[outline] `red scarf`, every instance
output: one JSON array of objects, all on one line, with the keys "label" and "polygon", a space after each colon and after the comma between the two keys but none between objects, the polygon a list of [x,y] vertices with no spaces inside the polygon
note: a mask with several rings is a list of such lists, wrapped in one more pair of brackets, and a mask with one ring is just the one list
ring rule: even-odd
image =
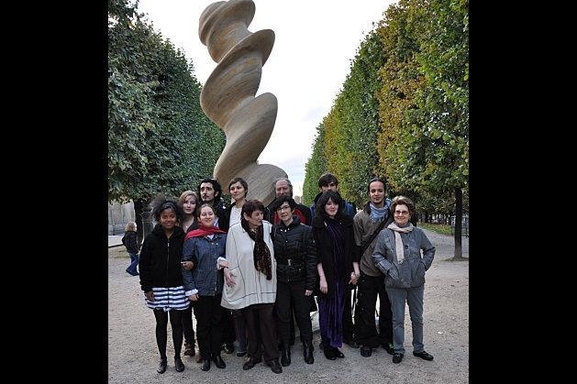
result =
[{"label": "red scarf", "polygon": [[226,232],[218,228],[213,226],[211,227],[204,227],[202,226],[198,228],[191,231],[187,233],[185,237],[185,241],[192,237],[203,237],[208,235],[212,235],[218,233],[226,233]]}]

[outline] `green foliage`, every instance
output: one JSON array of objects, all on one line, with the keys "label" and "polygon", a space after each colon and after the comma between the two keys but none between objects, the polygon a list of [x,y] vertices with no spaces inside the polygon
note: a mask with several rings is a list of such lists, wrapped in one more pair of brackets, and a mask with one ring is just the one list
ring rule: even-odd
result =
[{"label": "green foliage", "polygon": [[[377,174],[388,179],[389,196],[404,194],[414,199],[420,212],[425,215],[438,214],[452,214],[457,211],[468,211],[469,111],[468,0],[400,0],[387,9],[384,18],[362,43],[345,82],[329,113],[324,119],[313,147],[313,153],[307,163],[304,190],[305,199],[314,198],[318,190],[316,180],[324,171],[331,171],[339,177],[341,194],[361,207],[366,200],[366,185],[369,179]],[[464,207],[459,206],[462,192]]]},{"label": "green foliage", "polygon": [[418,225],[420,227],[434,232],[437,233],[450,236],[452,233],[451,225],[441,224],[436,224],[421,222],[419,222]]},{"label": "green foliage", "polygon": [[225,144],[225,134],[206,117],[199,104],[201,86],[194,74],[193,63],[187,63],[185,56],[144,21],[144,16],[136,11],[137,3],[133,6],[126,0],[110,0],[108,12],[109,19],[108,34],[108,200],[121,202],[147,200],[159,194],[177,195],[184,189],[194,188],[201,178],[212,175],[212,170]]}]

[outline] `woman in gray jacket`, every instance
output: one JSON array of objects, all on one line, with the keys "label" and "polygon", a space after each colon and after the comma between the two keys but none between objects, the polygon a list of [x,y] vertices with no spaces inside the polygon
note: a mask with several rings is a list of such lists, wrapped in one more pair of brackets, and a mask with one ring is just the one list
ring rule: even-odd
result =
[{"label": "woman in gray jacket", "polygon": [[379,233],[372,257],[375,264],[385,275],[385,283],[387,294],[391,303],[393,322],[393,340],[394,354],[392,359],[393,363],[400,363],[404,356],[404,334],[405,300],[409,307],[413,336],[413,355],[429,361],[434,357],[424,350],[423,335],[423,309],[425,274],[434,260],[435,248],[422,230],[410,223],[410,219],[416,213],[414,203],[408,198],[404,196],[398,196],[393,199],[391,206],[394,221]]}]

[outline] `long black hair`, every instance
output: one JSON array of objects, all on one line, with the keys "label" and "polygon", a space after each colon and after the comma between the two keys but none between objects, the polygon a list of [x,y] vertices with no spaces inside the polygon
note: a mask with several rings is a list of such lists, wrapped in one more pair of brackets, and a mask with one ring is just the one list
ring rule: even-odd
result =
[{"label": "long black hair", "polygon": [[321,217],[325,220],[328,216],[325,210],[325,206],[330,200],[334,203],[338,204],[339,208],[337,213],[334,218],[337,219],[344,213],[345,203],[339,193],[329,189],[325,192],[321,194],[316,203],[315,208],[315,216]]}]

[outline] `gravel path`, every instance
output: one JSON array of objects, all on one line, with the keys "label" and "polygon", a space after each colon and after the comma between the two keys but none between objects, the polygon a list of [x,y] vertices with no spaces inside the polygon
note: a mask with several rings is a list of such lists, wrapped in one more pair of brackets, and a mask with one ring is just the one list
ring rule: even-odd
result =
[{"label": "gravel path", "polygon": [[108,384],[165,383],[169,384],[212,383],[224,384],[252,383],[330,383],[459,384],[469,383],[469,237],[463,237],[463,256],[468,259],[461,261],[451,261],[454,245],[453,238],[427,231],[428,236],[437,249],[435,259],[427,274],[424,308],[425,334],[425,349],[436,358],[432,361],[425,361],[412,355],[410,322],[407,307],[405,325],[405,347],[407,352],[401,364],[393,364],[391,358],[382,348],[373,350],[372,356],[368,358],[361,357],[358,349],[354,349],[345,344],[342,349],[346,358],[333,361],[327,360],[318,348],[320,337],[317,331],[314,336],[315,363],[309,366],[303,362],[302,347],[298,341],[292,350],[292,365],[283,368],[283,373],[275,374],[262,363],[247,372],[241,369],[246,358],[223,353],[222,356],[227,365],[225,369],[218,369],[213,365],[210,371],[204,373],[192,357],[182,356],[186,369],[180,373],[174,371],[173,350],[169,331],[168,354],[168,370],[163,374],[155,373],[159,358],[154,335],[155,321],[150,309],[145,307],[138,277],[132,277],[125,272],[129,259],[124,247],[109,247],[108,271],[109,277],[108,314]]}]

